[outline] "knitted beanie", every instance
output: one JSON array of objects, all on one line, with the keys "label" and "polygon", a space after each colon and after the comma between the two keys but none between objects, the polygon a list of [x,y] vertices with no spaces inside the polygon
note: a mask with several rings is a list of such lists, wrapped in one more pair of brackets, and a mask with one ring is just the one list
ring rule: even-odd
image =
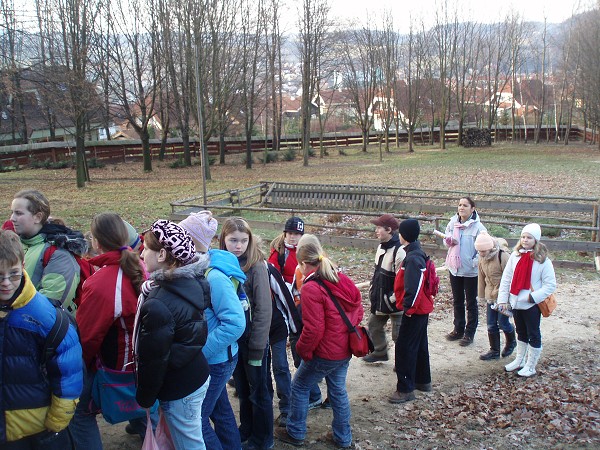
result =
[{"label": "knitted beanie", "polygon": [[419,236],[420,232],[420,227],[419,222],[415,219],[405,219],[400,223],[399,228],[399,232],[405,241],[411,243],[417,240]]},{"label": "knitted beanie", "polygon": [[127,229],[128,235],[127,245],[133,250],[137,250],[137,248],[141,242],[141,239],[138,233],[134,227],[128,222],[124,220],[123,221]]},{"label": "knitted beanie", "polygon": [[474,244],[476,251],[486,251],[491,250],[495,247],[495,243],[493,238],[487,233],[482,232],[478,234]]},{"label": "knitted beanie", "polygon": [[150,229],[161,245],[175,258],[180,261],[185,265],[189,264],[197,260],[195,245],[187,231],[177,224],[166,220],[157,220],[151,225]]},{"label": "knitted beanie", "polygon": [[192,213],[185,219],[178,224],[187,231],[197,243],[199,243],[202,248],[197,249],[204,252],[210,250],[212,240],[217,231],[218,223],[216,219],[212,217],[212,212],[208,211],[199,211],[201,212]]},{"label": "knitted beanie", "polygon": [[523,233],[527,233],[534,237],[534,238],[538,243],[540,241],[541,237],[541,226],[536,223],[530,223],[524,227],[521,233],[521,236]]}]

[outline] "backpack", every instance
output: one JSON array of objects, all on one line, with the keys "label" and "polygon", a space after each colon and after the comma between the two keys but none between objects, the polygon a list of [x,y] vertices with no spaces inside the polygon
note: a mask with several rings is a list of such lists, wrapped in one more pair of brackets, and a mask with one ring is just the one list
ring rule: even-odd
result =
[{"label": "backpack", "polygon": [[[74,258],[80,269],[79,277],[79,282],[77,286],[75,295],[73,302],[77,308],[80,304],[82,293],[82,287],[84,283],[95,271],[95,267],[90,262],[79,255],[71,251],[67,248],[65,248]],[[45,268],[48,264],[53,254],[58,248],[56,244],[51,244],[44,251],[42,259],[42,267]]]},{"label": "backpack", "polygon": [[58,347],[66,336],[70,324],[72,324],[79,335],[79,330],[74,317],[65,310],[59,302],[48,299],[53,305],[56,311],[56,319],[44,342],[44,349],[42,355],[42,362],[44,366],[49,359],[53,357]]},{"label": "backpack", "polygon": [[440,279],[436,271],[436,267],[433,261],[430,257],[427,257],[426,262],[426,267],[424,289],[424,293],[430,298],[434,297],[438,294],[439,290]]}]

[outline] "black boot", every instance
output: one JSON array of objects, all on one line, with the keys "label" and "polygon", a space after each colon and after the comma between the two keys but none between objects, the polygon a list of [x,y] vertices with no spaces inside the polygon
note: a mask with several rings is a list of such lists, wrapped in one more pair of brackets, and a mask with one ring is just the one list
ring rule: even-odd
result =
[{"label": "black boot", "polygon": [[480,355],[480,359],[483,360],[499,359],[500,355],[500,333],[499,332],[495,333],[488,333],[488,336],[490,344],[490,350],[486,353]]},{"label": "black boot", "polygon": [[505,332],[504,334],[505,334],[506,341],[504,349],[502,351],[502,357],[507,357],[512,354],[516,346],[516,338],[515,331],[513,331],[509,333]]}]

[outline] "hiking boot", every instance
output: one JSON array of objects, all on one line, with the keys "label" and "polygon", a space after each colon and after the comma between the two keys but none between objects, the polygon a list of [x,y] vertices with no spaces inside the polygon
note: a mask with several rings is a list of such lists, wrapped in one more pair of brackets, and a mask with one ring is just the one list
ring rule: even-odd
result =
[{"label": "hiking boot", "polygon": [[431,383],[415,383],[415,389],[420,391],[423,392],[430,392],[432,391],[432,387]]},{"label": "hiking boot", "polygon": [[387,353],[384,355],[377,355],[373,353],[372,353],[368,355],[367,355],[362,358],[363,361],[367,363],[383,362],[389,360]]},{"label": "hiking boot", "polygon": [[281,413],[277,418],[275,421],[277,427],[280,427],[285,428],[287,424],[287,419],[288,415],[285,413]]},{"label": "hiking boot", "polygon": [[463,338],[464,334],[463,332],[459,332],[455,330],[453,330],[445,336],[447,341],[454,341],[459,340]]},{"label": "hiking boot", "polygon": [[460,346],[465,347],[471,345],[473,342],[473,336],[470,336],[465,334],[465,336],[464,334],[461,340],[460,338],[459,344]]},{"label": "hiking boot", "polygon": [[328,431],[323,437],[318,440],[320,440],[334,446],[337,449],[351,449],[355,446],[351,443],[347,445],[343,445],[339,443],[334,439],[332,431]]},{"label": "hiking boot", "polygon": [[480,360],[485,360],[499,359],[500,355],[500,332],[494,333],[488,333],[488,336],[490,344],[490,350],[485,353],[480,355]]},{"label": "hiking boot", "polygon": [[388,397],[388,402],[394,404],[399,404],[414,400],[415,398],[414,392],[402,393],[397,391]]},{"label": "hiking boot", "polygon": [[304,440],[297,439],[289,435],[286,428],[276,428],[274,431],[274,435],[278,440],[296,447],[302,447],[304,444]]},{"label": "hiking boot", "polygon": [[505,332],[505,336],[506,340],[505,346],[501,354],[502,357],[506,357],[510,356],[513,352],[516,346],[516,338],[515,331],[513,331],[509,333]]},{"label": "hiking boot", "polygon": [[323,403],[321,399],[318,399],[320,400],[308,404],[308,411],[319,408],[321,407]]},{"label": "hiking boot", "polygon": [[328,397],[322,402],[322,403],[320,407],[323,409],[332,409],[332,407]]}]

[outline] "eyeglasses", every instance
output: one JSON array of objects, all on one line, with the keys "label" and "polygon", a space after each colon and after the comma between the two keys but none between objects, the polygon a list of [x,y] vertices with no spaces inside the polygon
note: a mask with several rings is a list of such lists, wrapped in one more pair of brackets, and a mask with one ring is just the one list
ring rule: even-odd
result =
[{"label": "eyeglasses", "polygon": [[8,279],[12,282],[15,282],[20,281],[23,276],[23,273],[18,273],[20,274],[11,274],[7,276],[0,277],[0,282],[4,282],[7,278]]}]

